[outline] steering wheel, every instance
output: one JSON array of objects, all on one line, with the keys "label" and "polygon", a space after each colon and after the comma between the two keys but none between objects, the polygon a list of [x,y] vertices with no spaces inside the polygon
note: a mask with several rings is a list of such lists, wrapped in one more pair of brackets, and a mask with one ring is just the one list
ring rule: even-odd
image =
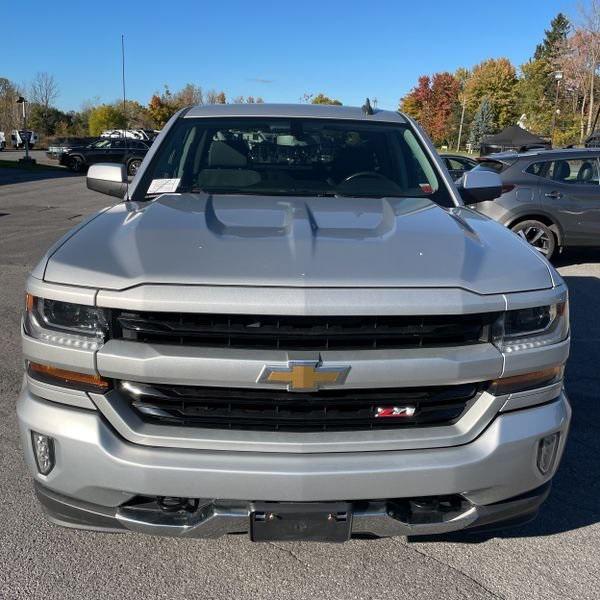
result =
[{"label": "steering wheel", "polygon": [[377,172],[373,171],[361,171],[363,172],[358,172],[351,175],[345,178],[341,183],[347,183],[355,179],[360,178],[374,178],[388,181],[388,178],[381,174]]}]

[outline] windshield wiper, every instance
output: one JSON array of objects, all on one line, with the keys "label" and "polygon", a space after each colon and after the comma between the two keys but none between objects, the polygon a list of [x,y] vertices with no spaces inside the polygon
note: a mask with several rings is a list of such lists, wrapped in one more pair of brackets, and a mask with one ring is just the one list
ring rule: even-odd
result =
[{"label": "windshield wiper", "polygon": [[320,197],[332,197],[336,196],[336,193],[332,191],[314,190],[306,190],[284,189],[279,190],[267,189],[246,189],[232,188],[228,189],[224,188],[212,189],[202,189],[196,188],[188,191],[191,193],[208,193],[213,195],[228,194],[258,195],[269,196],[297,196]]}]

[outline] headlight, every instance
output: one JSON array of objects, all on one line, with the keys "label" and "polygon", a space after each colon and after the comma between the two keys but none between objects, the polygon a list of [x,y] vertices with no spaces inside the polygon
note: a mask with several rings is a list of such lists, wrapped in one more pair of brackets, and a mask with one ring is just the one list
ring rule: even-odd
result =
[{"label": "headlight", "polygon": [[557,343],[566,339],[569,334],[569,318],[568,301],[552,305],[509,311],[502,314],[495,323],[493,329],[493,342],[501,350],[508,353],[530,349]]},{"label": "headlight", "polygon": [[41,298],[27,294],[24,321],[25,331],[29,336],[59,345],[94,350],[98,349],[104,342],[108,331],[108,323],[104,309],[95,307]]}]

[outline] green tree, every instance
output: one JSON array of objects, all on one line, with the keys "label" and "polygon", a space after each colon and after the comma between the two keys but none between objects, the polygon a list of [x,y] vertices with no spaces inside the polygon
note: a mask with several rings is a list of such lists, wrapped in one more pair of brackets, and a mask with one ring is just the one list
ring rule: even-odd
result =
[{"label": "green tree", "polygon": [[113,128],[118,129],[125,128],[127,124],[125,116],[123,112],[114,106],[107,104],[103,104],[91,109],[88,119],[89,133],[93,136],[101,134],[104,130]]},{"label": "green tree", "polygon": [[69,115],[53,107],[45,107],[39,104],[29,104],[28,125],[32,129],[43,133],[48,136],[55,135],[60,123],[70,123]]},{"label": "green tree", "polygon": [[517,90],[519,113],[525,116],[527,127],[538,134],[549,135],[550,133],[555,98],[553,94],[549,93],[549,85],[556,85],[551,64],[544,59],[532,59],[521,66],[522,75],[517,86]]},{"label": "green tree", "polygon": [[[521,66],[522,75],[518,83],[517,92],[519,100],[519,113],[525,115],[528,128],[542,135],[550,135],[554,112],[554,106],[556,101],[557,83],[554,74],[560,67],[561,60],[567,46],[568,36],[572,26],[564,14],[560,13],[550,22],[550,29],[546,30],[544,39],[536,48],[533,58]],[[559,109],[564,98],[563,93],[559,98]]]},{"label": "green tree", "polygon": [[475,115],[470,129],[469,142],[474,150],[475,149],[479,148],[484,136],[492,132],[494,119],[493,112],[490,100],[486,96],[482,101]]},{"label": "green tree", "polygon": [[501,129],[515,122],[518,111],[517,84],[516,70],[507,58],[487,59],[474,67],[471,76],[465,85],[466,108],[474,113],[481,105],[486,97],[491,105],[493,129]]},{"label": "green tree", "polygon": [[545,30],[545,37],[541,44],[537,45],[534,55],[534,60],[545,60],[552,62],[557,56],[560,51],[560,46],[567,38],[571,29],[571,24],[568,18],[563,13],[559,13],[550,23],[550,29]]},{"label": "green tree", "polygon": [[334,105],[341,106],[342,102],[336,99],[331,98],[322,93],[318,93],[318,94],[310,98],[310,103],[320,105]]}]

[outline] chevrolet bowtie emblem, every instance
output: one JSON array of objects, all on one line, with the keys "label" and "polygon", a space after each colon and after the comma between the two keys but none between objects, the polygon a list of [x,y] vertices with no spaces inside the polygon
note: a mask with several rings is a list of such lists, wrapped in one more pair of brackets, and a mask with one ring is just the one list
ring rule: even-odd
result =
[{"label": "chevrolet bowtie emblem", "polygon": [[288,391],[305,392],[316,391],[325,386],[343,384],[350,370],[350,366],[341,366],[327,367],[319,366],[319,363],[314,361],[288,361],[288,367],[282,367],[265,365],[256,383],[282,384],[286,384]]}]

